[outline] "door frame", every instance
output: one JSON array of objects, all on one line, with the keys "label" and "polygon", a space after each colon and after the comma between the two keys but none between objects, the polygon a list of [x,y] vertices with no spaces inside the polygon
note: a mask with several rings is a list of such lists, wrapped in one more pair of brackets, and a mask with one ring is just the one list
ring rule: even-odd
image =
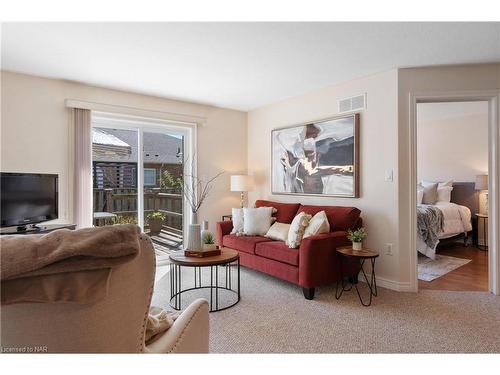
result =
[{"label": "door frame", "polygon": [[489,177],[488,204],[488,259],[489,291],[496,295],[500,295],[500,203],[500,120],[499,116],[500,100],[500,90],[475,90],[470,91],[427,92],[409,93],[409,142],[410,148],[409,169],[410,173],[409,196],[410,228],[409,232],[410,240],[410,260],[409,264],[410,290],[418,292],[417,253],[416,246],[417,224],[417,194],[416,190],[417,182],[417,103],[447,102],[488,101],[488,173]]},{"label": "door frame", "polygon": [[[143,146],[143,136],[144,132],[159,133],[165,133],[169,131],[184,136],[184,155],[191,155],[190,157],[194,158],[192,175],[197,176],[197,158],[194,152],[196,144],[197,124],[177,121],[169,121],[161,119],[120,114],[105,112],[92,111],[92,118],[91,127],[113,128],[136,131],[138,136],[137,143],[138,150],[142,150]],[[138,152],[137,167],[137,194],[143,197],[144,193],[143,177],[144,169],[142,152]],[[183,195],[183,240],[187,239],[187,228],[192,219],[192,212],[185,197]],[[138,198],[137,202],[138,220],[139,227],[144,231],[144,219],[143,200]],[[192,176],[187,176],[183,172],[184,183],[190,183]]]}]

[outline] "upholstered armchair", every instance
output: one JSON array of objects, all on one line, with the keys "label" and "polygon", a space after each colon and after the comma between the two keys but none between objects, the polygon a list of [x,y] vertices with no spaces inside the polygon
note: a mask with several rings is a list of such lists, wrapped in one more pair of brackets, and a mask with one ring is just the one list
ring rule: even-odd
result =
[{"label": "upholstered armchair", "polygon": [[133,260],[113,269],[110,279],[107,298],[93,304],[60,303],[24,303],[2,306],[1,310],[1,345],[4,352],[14,351],[18,348],[25,348],[32,352],[67,353],[208,353],[209,331],[208,304],[206,300],[200,299],[193,302],[175,321],[172,327],[149,345],[145,344],[146,323],[153,291],[155,268],[155,258],[151,239],[142,233],[141,238],[140,254]]}]

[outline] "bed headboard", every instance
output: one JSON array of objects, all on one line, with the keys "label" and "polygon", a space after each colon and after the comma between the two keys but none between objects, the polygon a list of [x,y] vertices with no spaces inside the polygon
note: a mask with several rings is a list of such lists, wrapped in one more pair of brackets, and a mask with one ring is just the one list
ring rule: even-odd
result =
[{"label": "bed headboard", "polygon": [[475,188],[475,182],[453,182],[453,189],[451,193],[451,202],[464,206],[468,207],[471,211],[472,215],[479,212],[479,197]]}]

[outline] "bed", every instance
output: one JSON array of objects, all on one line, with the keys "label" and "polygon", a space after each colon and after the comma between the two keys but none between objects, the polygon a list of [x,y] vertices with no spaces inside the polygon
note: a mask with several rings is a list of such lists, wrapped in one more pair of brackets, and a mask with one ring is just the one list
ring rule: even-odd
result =
[{"label": "bed", "polygon": [[[418,215],[419,229],[417,230],[416,243],[417,251],[433,260],[435,257],[437,245],[442,241],[446,239],[454,239],[463,238],[466,244],[472,229],[472,222],[471,217],[473,212],[477,212],[478,204],[477,195],[474,189],[474,183],[463,182],[461,183],[453,183],[450,202],[443,201],[432,205],[418,205],[417,209]],[[422,236],[421,232],[429,227],[422,229],[420,226],[420,215],[429,216],[437,214],[443,219],[441,228],[434,228],[437,238],[430,242],[428,237]],[[430,219],[431,224],[426,224],[427,226],[433,225]]]}]

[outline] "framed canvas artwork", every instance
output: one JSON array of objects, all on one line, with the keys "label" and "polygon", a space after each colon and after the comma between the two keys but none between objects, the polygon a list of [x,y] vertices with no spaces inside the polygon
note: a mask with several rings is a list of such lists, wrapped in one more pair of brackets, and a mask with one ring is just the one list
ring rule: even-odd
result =
[{"label": "framed canvas artwork", "polygon": [[271,181],[273,194],[290,194],[344,197],[359,197],[358,161],[359,113],[345,116],[322,120],[300,125],[272,130],[272,177]]}]

